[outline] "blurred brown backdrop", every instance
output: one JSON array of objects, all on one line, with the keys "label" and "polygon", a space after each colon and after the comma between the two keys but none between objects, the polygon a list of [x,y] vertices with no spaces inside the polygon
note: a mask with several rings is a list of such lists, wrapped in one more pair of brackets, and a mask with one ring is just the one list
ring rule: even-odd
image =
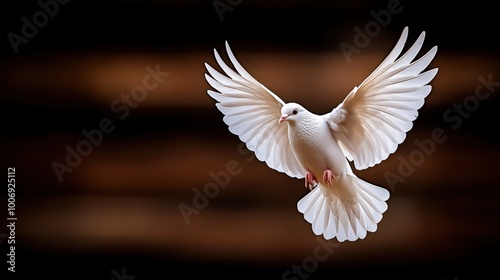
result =
[{"label": "blurred brown backdrop", "polygon": [[[188,278],[200,277],[286,279],[357,279],[370,272],[372,276],[403,279],[477,279],[479,274],[494,270],[500,245],[500,190],[496,170],[500,151],[497,133],[500,80],[498,26],[494,9],[481,1],[440,7],[429,1],[353,1],[341,5],[323,1],[147,1],[109,1],[94,2],[32,1],[14,4],[2,10],[3,53],[0,66],[1,104],[4,118],[1,142],[3,171],[13,165],[16,169],[16,260],[18,276],[32,271],[53,278],[118,279],[123,271],[139,279],[155,279],[180,273]],[[212,48],[217,48],[225,59],[224,43],[227,39],[240,62],[252,75],[286,101],[298,101],[318,114],[330,111],[383,60],[397,40],[404,26],[409,26],[409,44],[423,31],[428,32],[422,53],[437,44],[440,50],[431,66],[441,68],[432,83],[433,89],[406,140],[389,159],[370,169],[356,172],[361,178],[390,189],[389,208],[376,231],[362,240],[324,248],[296,208],[296,203],[305,193],[303,182],[274,171],[255,159],[227,129],[206,90],[204,61],[216,66]],[[347,58],[340,46],[344,42],[359,49]],[[365,46],[357,38],[357,28],[370,32]],[[180,208],[194,211],[187,221]],[[2,218],[5,222],[7,203],[2,203]],[[211,190],[205,201],[198,193]],[[7,183],[1,197],[7,202]],[[0,240],[6,246],[5,226]],[[442,141],[431,137],[440,132]],[[2,261],[8,248],[2,247]],[[328,255],[319,261],[317,253]]]}]

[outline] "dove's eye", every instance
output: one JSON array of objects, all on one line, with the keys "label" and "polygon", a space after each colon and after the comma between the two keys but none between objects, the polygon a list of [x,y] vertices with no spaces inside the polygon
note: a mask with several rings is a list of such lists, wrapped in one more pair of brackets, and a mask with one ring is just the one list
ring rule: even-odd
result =
[{"label": "dove's eye", "polygon": [[293,115],[296,115],[298,112],[297,108],[296,110],[295,108],[292,112]]}]

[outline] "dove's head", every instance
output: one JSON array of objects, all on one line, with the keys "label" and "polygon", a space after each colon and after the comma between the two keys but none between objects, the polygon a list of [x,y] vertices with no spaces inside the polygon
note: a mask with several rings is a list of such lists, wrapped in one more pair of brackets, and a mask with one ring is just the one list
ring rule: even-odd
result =
[{"label": "dove's head", "polygon": [[299,120],[303,117],[304,112],[306,112],[306,109],[300,105],[296,103],[286,103],[281,109],[281,116],[279,120],[279,124],[286,121],[290,123],[295,122]]}]

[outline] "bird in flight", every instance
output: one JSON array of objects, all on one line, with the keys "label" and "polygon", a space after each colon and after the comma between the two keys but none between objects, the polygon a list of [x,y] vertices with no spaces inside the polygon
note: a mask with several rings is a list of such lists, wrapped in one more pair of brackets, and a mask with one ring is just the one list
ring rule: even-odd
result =
[{"label": "bird in flight", "polygon": [[387,202],[390,196],[387,190],[359,178],[353,172],[349,162],[358,170],[369,168],[388,158],[404,140],[432,88],[430,82],[439,70],[435,68],[424,72],[435,56],[437,49],[436,45],[418,59],[414,60],[423,45],[425,32],[421,33],[413,45],[401,56],[408,34],[408,27],[405,27],[396,45],[381,64],[358,86],[354,87],[341,103],[326,114],[320,115],[311,112],[301,105],[293,102],[287,103],[249,74],[237,60],[226,41],[226,51],[234,69],[228,66],[214,48],[215,58],[224,74],[205,63],[208,73],[204,77],[214,90],[207,90],[208,95],[216,101],[216,106],[224,115],[223,120],[228,126],[230,132],[238,136],[260,161],[264,161],[271,168],[294,178],[305,179],[305,185],[310,191],[298,201],[297,208],[311,225],[314,234],[321,235],[327,240],[335,238],[340,242],[347,240],[352,241],[365,238],[368,232],[375,232],[384,212],[388,209]]}]

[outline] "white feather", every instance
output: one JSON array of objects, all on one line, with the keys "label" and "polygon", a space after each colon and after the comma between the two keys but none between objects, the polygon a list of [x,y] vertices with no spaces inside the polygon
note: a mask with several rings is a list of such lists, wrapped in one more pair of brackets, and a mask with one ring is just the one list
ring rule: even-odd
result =
[{"label": "white feather", "polygon": [[209,65],[205,64],[207,70],[210,75],[205,75],[206,80],[217,91],[207,90],[208,95],[217,101],[217,108],[225,115],[223,119],[233,134],[238,135],[241,141],[245,142],[248,149],[255,152],[257,159],[267,162],[268,166],[278,171],[283,172],[292,177],[303,178],[305,171],[296,159],[288,145],[286,126],[277,126],[277,121],[280,116],[280,110],[284,103],[281,99],[252,77],[239,63],[234,56],[226,41],[226,49],[231,62],[237,71],[232,70],[222,59],[215,49],[214,52],[217,62],[226,75],[222,74]]},{"label": "white feather", "polygon": [[406,41],[408,28],[405,28],[397,44],[384,61],[357,87],[347,96],[340,106],[343,110],[334,109],[324,116],[329,124],[333,134],[341,143],[341,147],[348,156],[348,159],[354,161],[356,169],[364,169],[375,165],[386,159],[390,154],[394,153],[398,145],[404,141],[406,134],[412,127],[412,123],[418,115],[417,110],[423,106],[425,97],[430,93],[431,88],[427,85],[437,73],[437,68],[421,73],[431,62],[437,51],[437,47],[434,47],[418,60],[412,62],[421,48],[425,35],[423,31],[410,49],[398,59]]}]

